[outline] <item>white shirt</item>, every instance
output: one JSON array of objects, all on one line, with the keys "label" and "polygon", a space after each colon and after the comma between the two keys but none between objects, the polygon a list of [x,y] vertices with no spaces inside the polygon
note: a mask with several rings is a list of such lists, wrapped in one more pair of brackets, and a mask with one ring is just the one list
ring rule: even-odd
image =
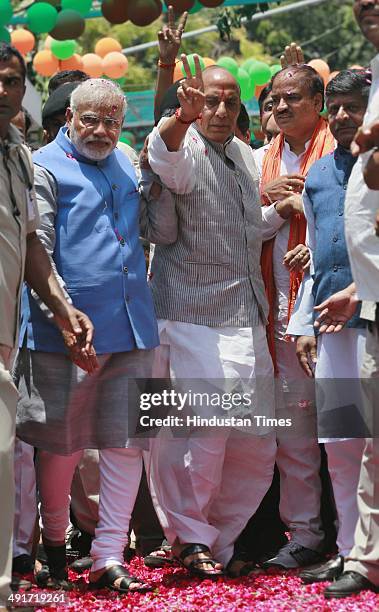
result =
[{"label": "white shirt", "polygon": [[[364,182],[363,171],[371,154],[370,152],[360,156],[353,169],[349,182],[346,196],[345,213],[345,230],[353,277],[357,287],[357,292],[360,299],[379,303],[379,239],[375,234],[375,222],[376,214],[379,208],[379,192],[370,190]],[[368,125],[379,119],[379,53],[371,62],[373,77],[368,107],[363,124]]]},{"label": "white shirt", "polygon": [[[269,209],[270,207],[263,207],[263,217],[268,225],[273,219],[276,225],[272,227],[273,233],[271,237],[276,236],[273,253],[273,269],[277,298],[277,302],[275,310],[275,337],[279,339],[284,339],[286,335],[287,322],[288,318],[288,301],[290,282],[290,274],[283,263],[283,259],[288,250],[288,244],[290,228],[290,219],[284,219],[275,211],[276,217],[271,213],[268,219],[265,208]],[[298,156],[291,151],[289,144],[285,141],[283,149],[281,164],[281,175],[299,174],[305,152],[309,143],[305,143],[305,151]],[[263,159],[270,145],[266,145],[253,152],[253,154],[261,179],[262,173]],[[268,240],[265,235],[264,239]]]}]

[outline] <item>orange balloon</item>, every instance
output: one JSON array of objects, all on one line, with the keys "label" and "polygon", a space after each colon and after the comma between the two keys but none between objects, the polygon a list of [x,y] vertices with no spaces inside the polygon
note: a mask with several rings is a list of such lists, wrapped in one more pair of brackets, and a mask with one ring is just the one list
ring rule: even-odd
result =
[{"label": "orange balloon", "polygon": [[93,53],[88,53],[82,56],[82,61],[83,71],[87,73],[91,78],[97,78],[103,75],[103,69],[102,60],[97,54]]},{"label": "orange balloon", "polygon": [[174,71],[173,78],[173,82],[175,82],[183,78],[184,78],[184,76],[182,70],[183,63],[180,61],[176,64]]},{"label": "orange balloon", "polygon": [[257,100],[259,97],[264,88],[268,85],[266,84],[264,85],[256,85],[254,94]]},{"label": "orange balloon", "polygon": [[328,79],[328,83],[336,76],[339,74],[339,71],[334,71],[332,72],[331,72]]},{"label": "orange balloon", "polygon": [[83,63],[82,58],[79,54],[75,54],[69,58],[65,60],[61,60],[60,63],[60,71],[67,70],[83,70]]},{"label": "orange balloon", "polygon": [[204,57],[202,58],[205,65],[205,67],[206,67],[210,66],[215,65],[216,62],[212,59],[208,57]]},{"label": "orange balloon", "polygon": [[308,65],[314,68],[323,79],[325,84],[329,81],[328,80],[330,73],[330,69],[328,65],[324,60],[320,59],[314,59],[309,62]]},{"label": "orange balloon", "polygon": [[37,73],[43,76],[52,76],[59,68],[59,60],[52,54],[50,50],[42,50],[37,53],[34,57],[33,62],[33,67]]},{"label": "orange balloon", "polygon": [[128,69],[128,60],[122,53],[118,52],[109,52],[103,59],[103,71],[105,75],[111,78],[115,79],[123,77],[126,73]]},{"label": "orange balloon", "polygon": [[115,39],[110,37],[104,37],[97,42],[95,46],[95,53],[103,58],[109,53],[114,52],[121,52],[122,48],[121,44]]},{"label": "orange balloon", "polygon": [[20,29],[14,30],[11,34],[11,45],[17,49],[22,55],[25,55],[33,49],[35,44],[35,38],[31,31],[21,28]]}]

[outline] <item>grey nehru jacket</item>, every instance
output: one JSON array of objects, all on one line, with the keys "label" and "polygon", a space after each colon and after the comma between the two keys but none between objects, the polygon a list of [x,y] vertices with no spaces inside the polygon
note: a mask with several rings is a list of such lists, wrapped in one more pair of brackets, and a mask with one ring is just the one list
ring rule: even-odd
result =
[{"label": "grey nehru jacket", "polygon": [[[262,244],[262,219],[259,192],[259,178],[250,147],[235,138],[230,138],[224,145],[208,141],[192,124],[187,133],[183,149],[173,153],[168,152],[156,127],[150,137],[149,148],[149,159],[152,169],[171,190],[175,204],[173,211],[177,221],[177,239],[173,244],[156,247],[151,269],[151,286],[158,318],[214,327],[219,326],[247,327],[266,324],[268,308],[260,266],[260,259]],[[175,163],[178,174],[187,171],[191,175],[173,185],[172,174]]]}]

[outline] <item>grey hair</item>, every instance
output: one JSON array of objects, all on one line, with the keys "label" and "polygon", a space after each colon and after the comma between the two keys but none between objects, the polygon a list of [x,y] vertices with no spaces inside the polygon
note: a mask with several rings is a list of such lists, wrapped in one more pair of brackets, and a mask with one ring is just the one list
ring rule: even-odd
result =
[{"label": "grey hair", "polygon": [[118,84],[112,81],[100,78],[93,78],[82,82],[72,93],[70,99],[70,106],[72,110],[77,110],[80,105],[90,102],[98,104],[99,106],[104,105],[108,107],[113,104],[121,104],[122,115],[124,115],[126,111],[126,99],[124,93]]}]

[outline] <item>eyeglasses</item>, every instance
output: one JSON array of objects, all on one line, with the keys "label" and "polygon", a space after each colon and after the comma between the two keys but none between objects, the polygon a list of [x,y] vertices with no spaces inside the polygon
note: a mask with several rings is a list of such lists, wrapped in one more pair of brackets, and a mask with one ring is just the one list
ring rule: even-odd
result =
[{"label": "eyeglasses", "polygon": [[108,131],[114,131],[120,129],[122,125],[122,121],[109,117],[100,117],[96,115],[84,114],[80,116],[80,120],[83,125],[88,128],[94,128],[98,127],[101,122]]},{"label": "eyeglasses", "polygon": [[212,109],[219,106],[221,102],[224,102],[226,109],[230,111],[237,111],[240,106],[240,102],[239,98],[235,98],[221,99],[216,96],[205,96],[205,105],[208,109]]}]

